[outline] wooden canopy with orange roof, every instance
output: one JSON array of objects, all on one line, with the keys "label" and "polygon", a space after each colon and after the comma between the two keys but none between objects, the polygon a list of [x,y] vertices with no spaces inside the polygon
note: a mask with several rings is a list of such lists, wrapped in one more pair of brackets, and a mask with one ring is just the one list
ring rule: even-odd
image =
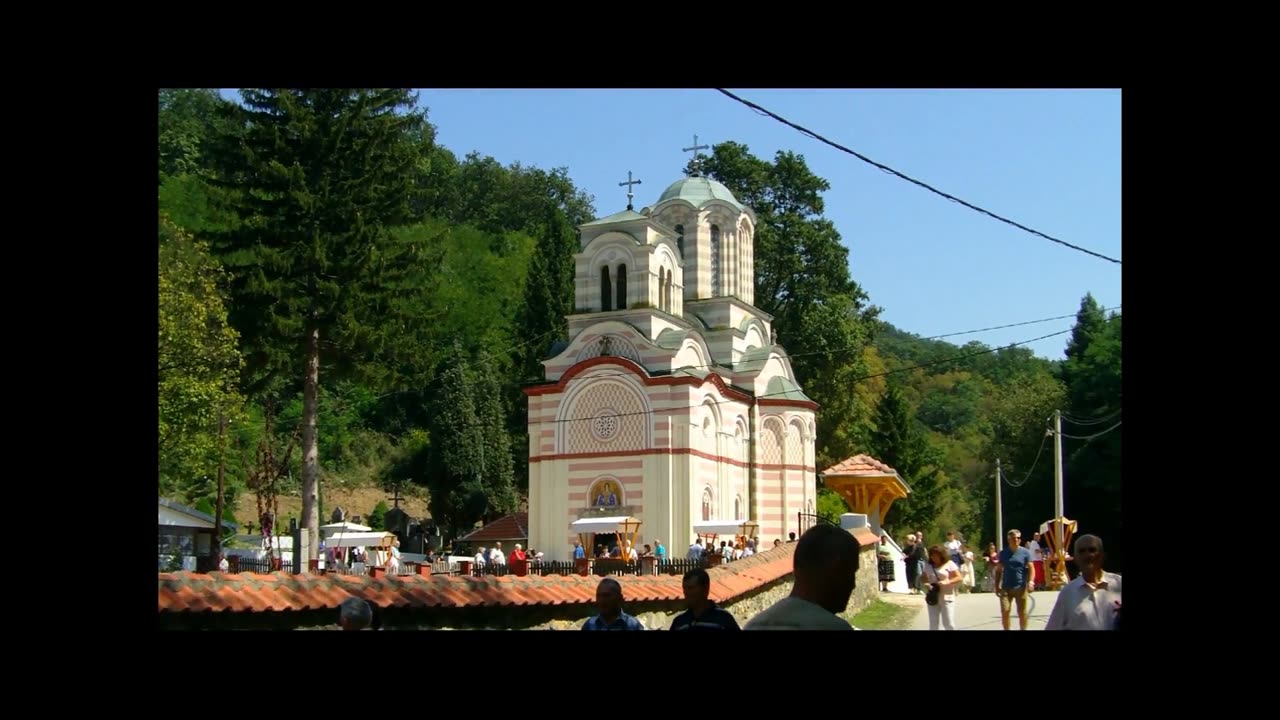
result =
[{"label": "wooden canopy with orange roof", "polygon": [[825,486],[842,497],[854,513],[864,514],[870,519],[878,532],[894,501],[909,496],[911,489],[892,467],[868,455],[861,454],[849,458],[825,470],[822,475]]}]

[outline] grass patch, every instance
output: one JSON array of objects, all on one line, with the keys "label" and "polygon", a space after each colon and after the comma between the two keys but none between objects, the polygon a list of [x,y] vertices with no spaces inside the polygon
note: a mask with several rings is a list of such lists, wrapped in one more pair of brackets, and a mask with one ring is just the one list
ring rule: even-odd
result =
[{"label": "grass patch", "polygon": [[863,610],[851,616],[845,616],[850,623],[859,629],[868,630],[885,630],[905,628],[913,618],[917,608],[891,603],[877,599],[869,606]]}]

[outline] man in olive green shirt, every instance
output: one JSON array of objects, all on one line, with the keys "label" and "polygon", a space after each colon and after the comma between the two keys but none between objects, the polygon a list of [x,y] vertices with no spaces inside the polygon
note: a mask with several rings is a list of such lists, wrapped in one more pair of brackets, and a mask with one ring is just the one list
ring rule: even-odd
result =
[{"label": "man in olive green shirt", "polygon": [[797,544],[793,558],[794,584],[791,595],[752,618],[742,629],[747,630],[825,630],[852,631],[852,625],[837,615],[844,612],[855,585],[860,545],[849,532],[839,527],[823,523],[815,526],[804,533]]}]

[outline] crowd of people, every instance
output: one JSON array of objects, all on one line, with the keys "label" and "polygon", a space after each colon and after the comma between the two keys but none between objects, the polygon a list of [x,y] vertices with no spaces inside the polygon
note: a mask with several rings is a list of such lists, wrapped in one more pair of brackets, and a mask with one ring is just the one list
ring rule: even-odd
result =
[{"label": "crowd of people", "polygon": [[[702,567],[685,572],[681,583],[687,609],[673,619],[669,630],[824,630],[847,631],[856,629],[842,617],[854,589],[860,546],[850,533],[831,524],[818,524],[804,533],[797,543],[793,559],[794,582],[791,593],[741,626],[733,615],[710,600],[710,574]],[[1118,630],[1121,612],[1121,575],[1105,571],[1102,538],[1085,534],[1075,539],[1076,576],[1061,589],[1048,619],[1047,630]],[[974,587],[973,554],[949,532],[947,543],[925,547],[923,533],[910,535],[904,549],[910,593],[925,593],[930,630],[956,630],[955,596]],[[1018,613],[1020,629],[1028,629],[1027,597],[1044,577],[1044,554],[1038,559],[1029,547],[1023,546],[1021,532],[1015,529],[1008,532],[1006,549],[987,555],[991,586],[999,599],[1003,629],[1010,630],[1013,611]],[[626,612],[623,584],[608,576],[597,583],[595,615],[582,624],[583,631],[623,631],[647,629],[639,619]],[[345,631],[369,628],[373,609],[363,599],[349,598],[341,604],[339,624]],[[886,539],[882,539],[880,582],[893,581],[892,566],[885,572]]]}]

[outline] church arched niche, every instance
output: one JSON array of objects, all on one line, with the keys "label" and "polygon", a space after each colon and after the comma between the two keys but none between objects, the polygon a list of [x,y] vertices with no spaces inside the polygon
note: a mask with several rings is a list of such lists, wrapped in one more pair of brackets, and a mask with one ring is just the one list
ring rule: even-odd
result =
[{"label": "church arched niche", "polygon": [[703,521],[708,521],[712,520],[713,497],[712,491],[709,487],[705,487],[702,495],[701,506],[701,516]]},{"label": "church arched niche", "polygon": [[627,265],[624,263],[617,265],[616,298],[615,309],[622,310],[627,308]]},{"label": "church arched niche", "polygon": [[609,375],[618,373],[618,368],[600,368],[599,373],[583,375],[584,382],[575,383],[563,397],[556,421],[561,423],[557,437],[558,453],[594,453],[606,448],[612,452],[627,450],[642,450],[650,446],[650,433],[649,408],[647,400],[636,381]]},{"label": "church arched niche", "polygon": [[767,416],[762,424],[764,432],[761,442],[762,461],[767,464],[782,464],[783,460],[782,455],[785,433],[781,420],[776,416]]},{"label": "church arched niche", "polygon": [[587,501],[590,507],[599,508],[614,508],[626,505],[621,484],[616,478],[606,476],[599,478],[593,482],[587,496]]},{"label": "church arched niche", "polygon": [[743,520],[744,518],[742,512],[742,501],[740,496],[735,496],[734,503],[734,520]]},{"label": "church arched niche", "polygon": [[612,308],[612,293],[611,272],[610,267],[606,265],[601,267],[601,312],[609,312]]}]

